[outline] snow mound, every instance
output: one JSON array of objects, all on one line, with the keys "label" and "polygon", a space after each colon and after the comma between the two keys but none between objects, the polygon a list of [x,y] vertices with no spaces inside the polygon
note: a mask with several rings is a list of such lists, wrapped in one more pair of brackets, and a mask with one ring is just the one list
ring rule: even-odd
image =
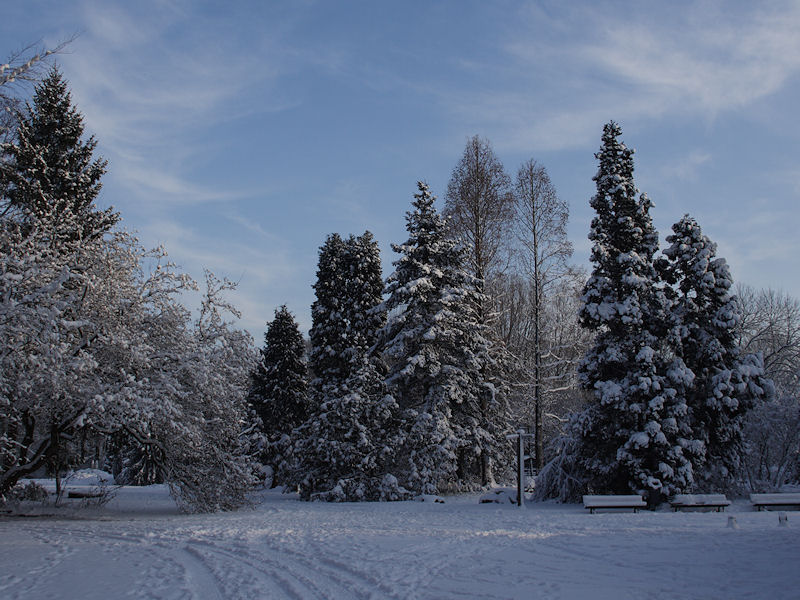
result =
[{"label": "snow mound", "polygon": [[517,491],[515,488],[505,487],[496,488],[485,494],[479,497],[479,504],[495,503],[493,504],[516,504]]},{"label": "snow mound", "polygon": [[65,482],[70,486],[89,486],[114,485],[114,478],[112,474],[98,469],[82,469],[77,471],[71,472],[65,477]]}]

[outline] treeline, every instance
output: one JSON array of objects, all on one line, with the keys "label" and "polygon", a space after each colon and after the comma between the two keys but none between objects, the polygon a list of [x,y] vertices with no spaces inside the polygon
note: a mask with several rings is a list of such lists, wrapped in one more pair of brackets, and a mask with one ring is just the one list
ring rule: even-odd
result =
[{"label": "treeline", "polygon": [[[408,241],[392,247],[399,257],[381,295],[378,250],[369,233],[344,240],[334,233],[321,248],[311,338],[309,393],[284,397],[278,390],[301,389],[306,366],[298,360],[290,382],[281,383],[283,355],[301,356],[301,337],[289,312],[282,306],[269,326],[262,362],[250,399],[261,415],[269,441],[263,460],[273,468],[273,482],[299,489],[303,497],[333,500],[395,499],[415,494],[479,488],[505,476],[511,454],[505,438],[511,430],[523,426],[534,433],[533,466],[538,471],[537,496],[574,500],[584,493],[643,493],[654,506],[672,494],[695,491],[741,492],[747,489],[772,489],[799,478],[800,408],[797,401],[800,336],[800,304],[785,295],[741,289],[737,297],[727,263],[696,221],[687,215],[674,225],[661,256],[647,196],[635,189],[632,152],[620,141],[620,126],[610,123],[604,127],[591,231],[593,272],[588,277],[567,262],[572,252],[565,233],[567,207],[557,196],[543,167],[531,161],[521,167],[514,187],[486,140],[471,138],[452,176],[442,217],[423,182],[407,216]],[[281,349],[275,329],[292,329],[293,349]],[[284,410],[296,417],[294,422],[277,414]]]},{"label": "treeline", "polygon": [[269,441],[262,458],[272,471],[272,483],[298,489],[304,498],[335,500],[399,499],[411,495],[477,489],[505,477],[511,455],[506,435],[521,425],[535,431],[534,462],[544,462],[545,414],[553,430],[577,401],[575,366],[589,339],[576,323],[581,271],[567,264],[573,250],[566,238],[567,204],[559,199],[544,168],[531,159],[519,169],[515,186],[486,139],[471,138],[452,174],[442,215],[427,185],[421,182],[405,220],[409,239],[392,247],[397,255],[393,272],[383,285],[378,247],[369,232],[346,239],[332,233],[320,249],[308,364],[302,363],[302,338],[289,311],[281,306],[267,330],[265,344],[250,396]]},{"label": "treeline", "polygon": [[[440,214],[429,186],[420,182],[406,217],[407,241],[394,245],[393,273],[384,279],[374,236],[330,234],[320,248],[310,338],[305,340],[287,306],[277,308],[258,353],[248,335],[224,320],[239,313],[223,297],[233,284],[207,273],[204,299],[196,319],[179,299],[197,284],[170,263],[164,249],[146,250],[119,226],[119,213],[95,206],[106,164],[95,152],[61,74],[53,67],[36,87],[30,104],[1,93],[13,78],[0,79],[0,96],[4,109],[0,174],[0,496],[6,496],[20,479],[44,468],[58,478],[68,467],[91,465],[112,470],[120,484],[168,483],[185,510],[231,509],[246,503],[249,491],[261,481],[298,490],[305,500],[386,500],[480,488],[506,478],[513,453],[505,436],[521,427],[533,433],[530,466],[537,473],[537,496],[571,500],[585,492],[644,492],[653,504],[676,492],[777,488],[800,477],[800,302],[784,294],[734,287],[727,265],[691,216],[676,223],[662,253],[649,212],[652,203],[634,187],[632,155],[614,122],[604,127],[593,206],[591,275],[570,263],[572,248],[566,236],[568,211],[541,164],[527,160],[511,178],[486,139],[470,138],[453,171]],[[30,76],[42,56],[9,65],[14,78]]]}]

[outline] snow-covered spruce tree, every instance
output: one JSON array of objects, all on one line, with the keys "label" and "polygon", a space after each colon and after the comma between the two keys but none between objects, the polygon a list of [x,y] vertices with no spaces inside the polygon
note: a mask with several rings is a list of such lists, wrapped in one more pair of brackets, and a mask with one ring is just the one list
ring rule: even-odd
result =
[{"label": "snow-covered spruce tree", "polygon": [[[333,501],[390,500],[402,498],[405,493],[398,485],[395,477],[387,473],[386,464],[394,446],[393,439],[397,426],[397,406],[384,384],[384,370],[378,357],[371,355],[378,331],[385,322],[385,312],[382,306],[382,279],[378,245],[368,231],[361,236],[343,240],[337,235],[330,236],[321,250],[319,278],[315,288],[326,293],[337,288],[335,296],[318,295],[315,305],[312,344],[325,340],[326,348],[312,347],[312,367],[323,376],[316,386],[319,403],[306,422],[294,432],[295,479],[303,498]],[[334,310],[323,310],[323,300],[333,304]],[[326,325],[321,318],[324,314],[331,320]],[[337,355],[328,352],[335,347]]]},{"label": "snow-covered spruce tree", "polygon": [[53,67],[45,79],[36,87],[32,105],[26,103],[26,110],[17,113],[18,122],[13,142],[2,144],[3,159],[0,163],[0,188],[5,190],[4,207],[6,213],[22,221],[70,212],[78,218],[68,241],[93,238],[107,232],[120,218],[112,209],[100,210],[93,204],[101,188],[100,180],[105,171],[107,162],[101,158],[93,159],[93,152],[97,143],[93,136],[83,141],[84,128],[82,116],[72,104],[67,84],[57,68]]},{"label": "snow-covered spruce tree", "polygon": [[[67,85],[55,67],[45,79],[36,87],[33,105],[25,104],[25,111],[12,110],[16,122],[11,140],[2,144],[0,158],[0,211],[2,217],[10,277],[25,276],[15,270],[22,265],[13,266],[17,253],[23,250],[31,252],[29,267],[42,270],[38,276],[26,282],[45,281],[53,275],[53,269],[61,270],[56,279],[60,282],[40,299],[46,305],[52,301],[61,306],[62,317],[76,321],[77,301],[71,293],[86,287],[82,274],[103,244],[93,243],[119,219],[111,210],[98,211],[94,205],[106,163],[101,159],[91,160],[96,143],[93,138],[83,142],[83,119],[71,102]],[[67,456],[69,436],[60,435],[72,427],[55,422],[63,417],[63,411],[57,409],[52,416],[52,434],[46,445],[48,467],[58,475]],[[92,343],[90,336],[78,342],[64,340],[64,349],[74,344],[75,360],[85,352],[83,346]],[[56,327],[40,341],[48,344],[63,335]],[[51,407],[58,403],[57,397],[70,393],[66,391],[54,392]],[[9,288],[8,300],[25,285]],[[62,360],[48,350],[50,360]],[[53,374],[60,372],[56,364],[51,364]],[[24,240],[25,236],[31,236],[30,244]],[[48,313],[42,306],[41,317]]]},{"label": "snow-covered spruce tree", "polygon": [[274,318],[268,325],[265,335],[265,344],[260,353],[259,361],[253,373],[249,400],[261,422],[266,439],[262,460],[273,470],[272,485],[282,485],[281,466],[292,431],[305,422],[308,416],[308,393],[307,368],[304,360],[305,344],[297,322],[284,304],[276,310]]},{"label": "snow-covered spruce tree", "polygon": [[27,88],[30,82],[39,81],[42,68],[47,64],[52,56],[61,52],[74,38],[67,40],[52,48],[38,47],[34,43],[8,55],[5,64],[0,64],[0,143],[10,141],[13,133],[16,128],[15,110],[22,103],[18,93]]},{"label": "snow-covered spruce tree", "polygon": [[475,280],[464,271],[464,251],[447,235],[446,224],[434,207],[435,200],[426,184],[420,182],[407,218],[408,241],[392,248],[401,255],[394,263],[395,271],[387,280],[387,307],[390,317],[382,333],[384,353],[390,365],[387,383],[403,411],[405,442],[397,457],[398,467],[405,472],[404,484],[420,493],[434,493],[448,489],[481,485],[481,481],[475,479],[475,465],[480,463],[483,454],[496,459],[501,451],[504,422],[487,422],[481,418],[481,404],[494,405],[493,387],[483,381],[481,375],[489,358],[485,330],[477,321]]},{"label": "snow-covered spruce tree", "polygon": [[398,409],[393,397],[387,393],[383,375],[370,357],[362,354],[354,354],[350,361],[351,374],[319,408],[297,432],[299,439],[295,447],[299,462],[298,467],[300,496],[308,500],[342,501],[404,500],[409,494],[399,486],[397,478],[388,472],[387,467],[395,450],[395,440],[397,436]]},{"label": "snow-covered spruce tree", "polygon": [[345,306],[345,294],[343,277],[344,267],[345,242],[337,232],[328,236],[319,251],[317,279],[314,285],[315,299],[311,307],[312,325],[310,332],[311,348],[309,358],[309,368],[311,372],[310,393],[311,411],[316,410],[325,399],[330,387],[335,387],[346,378],[348,373],[347,360],[345,356],[347,323],[344,313]]},{"label": "snow-covered spruce tree", "polygon": [[663,496],[686,490],[693,484],[692,464],[686,450],[696,447],[684,426],[687,419],[685,392],[693,377],[692,373],[674,353],[674,341],[668,321],[668,300],[660,286],[653,259],[658,247],[658,237],[648,213],[652,202],[643,194],[639,196],[633,180],[633,152],[619,140],[621,129],[615,122],[604,126],[601,150],[595,155],[600,164],[595,179],[597,192],[590,202],[597,214],[591,224],[593,271],[585,287],[580,316],[581,324],[596,332],[596,340],[579,367],[580,384],[593,395],[589,405],[575,422],[575,434],[579,437],[577,467],[585,477],[587,489],[594,492],[624,493],[634,491],[647,494],[652,505]]},{"label": "snow-covered spruce tree", "polygon": [[740,355],[735,333],[741,320],[737,299],[731,292],[733,281],[725,259],[716,257],[716,244],[703,234],[696,221],[687,215],[672,227],[673,233],[665,239],[671,245],[663,251],[668,260],[662,263],[663,278],[676,287],[672,307],[673,322],[680,334],[680,355],[695,376],[687,397],[691,420],[692,437],[704,444],[696,453],[695,474],[700,488],[707,491],[724,491],[731,488],[740,472],[740,457],[742,453],[742,434],[745,414],[756,404],[762,402],[772,385],[765,381],[760,355]]}]

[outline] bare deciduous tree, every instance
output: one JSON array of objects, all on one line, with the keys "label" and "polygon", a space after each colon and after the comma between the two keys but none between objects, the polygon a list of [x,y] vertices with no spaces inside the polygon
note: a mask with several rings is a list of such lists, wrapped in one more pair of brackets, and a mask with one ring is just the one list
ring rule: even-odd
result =
[{"label": "bare deciduous tree", "polygon": [[787,294],[770,289],[759,290],[739,285],[736,291],[742,318],[738,333],[740,347],[744,353],[762,353],[766,375],[775,383],[775,397],[755,408],[747,417],[745,433],[748,447],[745,464],[751,490],[773,490],[788,482],[800,480],[800,301]]},{"label": "bare deciduous tree", "polygon": [[[475,278],[476,296],[476,324],[480,327],[491,326],[492,316],[489,310],[491,299],[487,297],[487,283],[493,275],[502,270],[503,259],[508,247],[509,233],[514,214],[510,179],[488,141],[476,135],[468,140],[462,157],[454,169],[448,186],[443,214],[448,221],[451,236],[465,247],[469,274]],[[493,360],[482,368],[481,377],[495,392],[491,401],[487,396],[481,399],[480,410],[482,422],[489,428],[488,421],[504,413],[500,418],[503,424],[500,428],[505,427],[505,409],[497,412],[496,407],[499,399],[504,397],[502,377],[497,376],[502,369],[503,360],[498,360],[503,353],[502,346],[493,344],[489,351]],[[481,458],[482,479],[487,483],[491,478],[491,466],[488,462],[488,456],[484,453]]]},{"label": "bare deciduous tree", "polygon": [[[467,143],[462,157],[454,169],[449,182],[443,214],[448,219],[451,232],[467,249],[470,271],[478,280],[483,292],[484,283],[502,263],[509,239],[508,234],[514,215],[511,181],[487,140],[474,136]],[[487,317],[484,306],[478,313],[485,323]]]},{"label": "bare deciduous tree", "polygon": [[514,193],[517,219],[517,237],[521,245],[520,263],[530,282],[531,294],[529,305],[531,313],[532,339],[528,341],[532,346],[532,358],[534,409],[534,419],[536,454],[535,462],[538,470],[543,466],[542,407],[543,374],[542,365],[543,358],[542,318],[546,293],[569,271],[568,261],[572,254],[572,245],[567,239],[566,229],[569,213],[568,204],[559,198],[545,168],[532,159],[524,163],[518,171]]},{"label": "bare deciduous tree", "polygon": [[749,353],[762,352],[765,371],[774,381],[778,395],[789,395],[797,397],[800,392],[800,301],[787,294],[770,289],[756,290],[747,286],[737,286],[737,295],[741,312],[743,316],[739,331],[739,343],[743,352]]},{"label": "bare deciduous tree", "polygon": [[591,342],[592,334],[580,326],[577,319],[582,288],[587,274],[581,269],[573,269],[553,283],[539,308],[540,323],[539,332],[538,372],[539,390],[538,404],[531,402],[531,392],[537,380],[533,375],[537,354],[534,342],[535,322],[534,300],[535,296],[534,286],[527,276],[515,274],[495,278],[492,283],[492,295],[496,298],[495,307],[498,317],[495,329],[500,334],[511,357],[510,361],[512,366],[509,370],[511,422],[535,431],[537,407],[540,421],[538,440],[541,444],[538,456],[544,456],[544,449],[548,441],[558,434],[569,413],[580,409],[584,398],[577,381],[577,365]]}]

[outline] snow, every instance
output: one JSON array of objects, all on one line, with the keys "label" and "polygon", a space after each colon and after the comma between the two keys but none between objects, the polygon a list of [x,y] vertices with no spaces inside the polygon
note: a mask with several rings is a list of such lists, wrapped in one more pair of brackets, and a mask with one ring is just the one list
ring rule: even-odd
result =
[{"label": "snow", "polygon": [[[0,597],[7,600],[34,598],[143,598],[208,599],[223,598],[553,598],[609,599],[632,598],[794,598],[800,588],[800,572],[795,567],[800,536],[800,518],[789,512],[788,527],[780,526],[777,512],[754,512],[746,501],[735,501],[726,513],[612,512],[589,515],[581,506],[538,503],[521,509],[513,505],[478,504],[478,495],[448,497],[446,503],[420,502],[337,504],[300,502],[293,496],[266,491],[256,509],[208,515],[181,515],[163,486],[118,489],[117,497],[103,508],[49,509],[56,516],[35,518],[0,516]],[[738,529],[727,528],[728,516],[735,516]]]}]

